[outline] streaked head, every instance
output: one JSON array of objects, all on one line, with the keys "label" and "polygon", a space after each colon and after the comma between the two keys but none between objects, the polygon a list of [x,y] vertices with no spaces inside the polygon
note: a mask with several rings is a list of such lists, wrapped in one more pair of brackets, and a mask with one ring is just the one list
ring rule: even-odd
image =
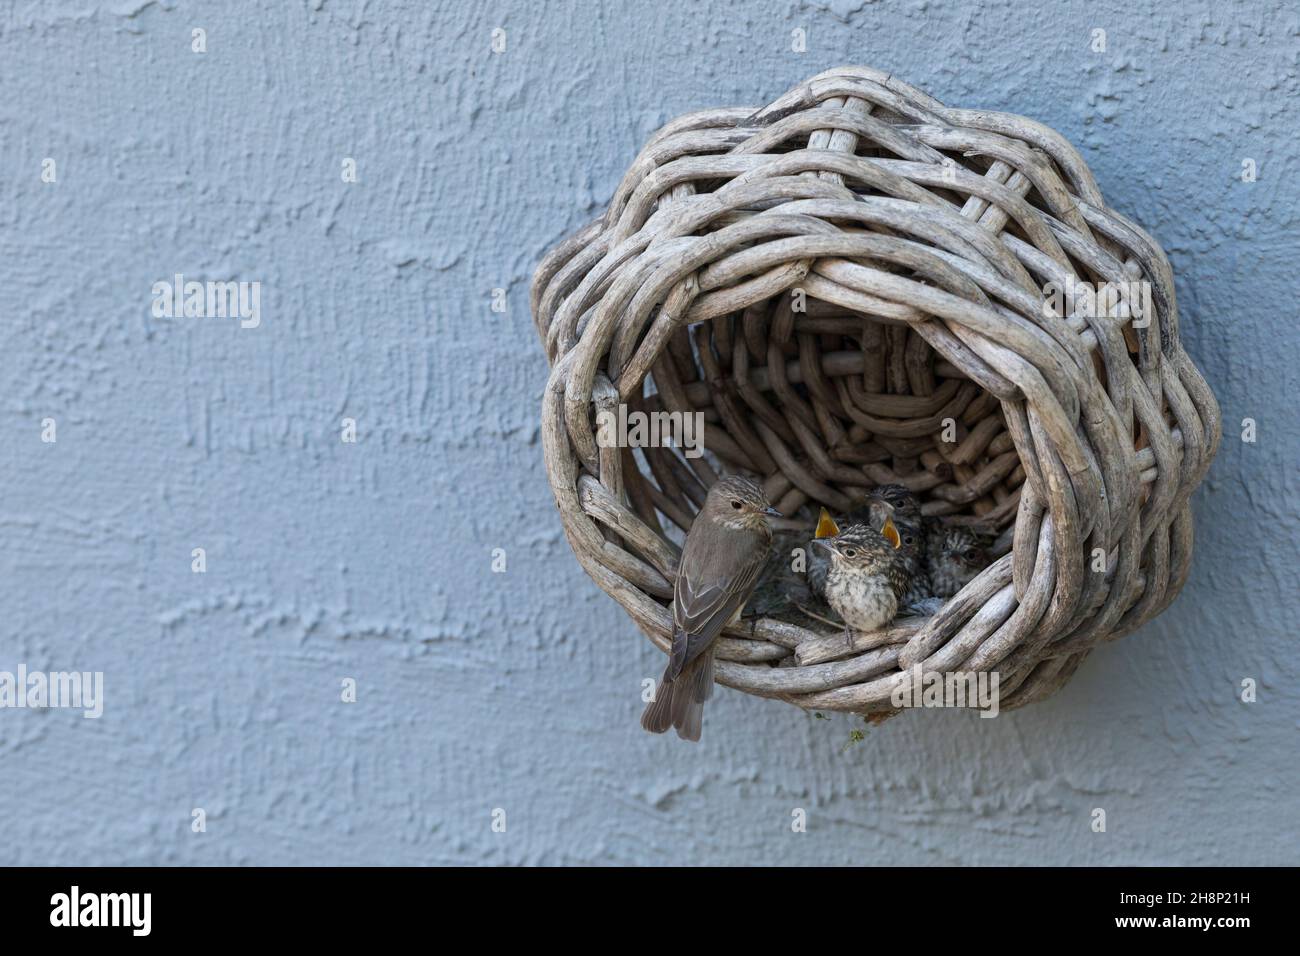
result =
[{"label": "streaked head", "polygon": [[932,555],[951,561],[957,566],[972,572],[978,572],[989,565],[990,557],[985,538],[968,527],[953,525],[946,525],[941,527],[931,539],[930,548]]},{"label": "streaked head", "polygon": [[883,572],[895,559],[898,539],[897,531],[887,518],[885,534],[866,525],[859,524],[851,526],[835,537],[815,539],[812,544],[821,547],[829,552],[834,565],[843,569],[876,573]]},{"label": "streaked head", "polygon": [[919,511],[919,507],[915,496],[900,484],[887,484],[877,486],[867,493],[867,499],[871,502],[884,502],[906,517],[905,512]]},{"label": "streaked head", "polygon": [[730,527],[747,528],[768,527],[768,519],[781,516],[770,504],[761,486],[750,479],[737,475],[728,475],[716,482],[709,491],[704,509],[716,520]]},{"label": "streaked head", "polygon": [[866,504],[873,527],[882,528],[886,519],[892,519],[897,523],[904,549],[911,554],[919,553],[921,547],[920,532],[922,518],[919,505],[915,496],[900,484],[879,485],[867,494]]}]

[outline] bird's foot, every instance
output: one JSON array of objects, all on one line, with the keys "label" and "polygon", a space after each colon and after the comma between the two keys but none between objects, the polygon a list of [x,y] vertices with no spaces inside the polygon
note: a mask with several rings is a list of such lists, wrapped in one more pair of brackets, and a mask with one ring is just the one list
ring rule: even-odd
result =
[{"label": "bird's foot", "polygon": [[853,632],[851,627],[846,623],[844,627],[843,636],[844,634],[844,640],[847,647],[852,648],[853,644]]}]

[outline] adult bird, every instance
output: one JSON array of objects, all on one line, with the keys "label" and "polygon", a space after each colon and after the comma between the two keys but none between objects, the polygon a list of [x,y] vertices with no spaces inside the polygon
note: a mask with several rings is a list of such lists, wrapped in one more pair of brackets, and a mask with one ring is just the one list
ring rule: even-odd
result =
[{"label": "adult bird", "polygon": [[758,484],[741,476],[726,476],[714,484],[688,532],[674,585],[672,646],[669,661],[654,697],[643,713],[641,724],[648,732],[661,733],[673,726],[681,738],[697,742],[701,736],[703,707],[712,692],[716,638],[726,625],[738,618],[755,587],[773,541],[769,518],[779,516]]}]

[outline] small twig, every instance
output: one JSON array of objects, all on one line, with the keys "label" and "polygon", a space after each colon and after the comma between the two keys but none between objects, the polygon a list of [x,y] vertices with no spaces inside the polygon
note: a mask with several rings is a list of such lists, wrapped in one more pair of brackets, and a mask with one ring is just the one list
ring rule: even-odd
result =
[{"label": "small twig", "polygon": [[811,618],[837,630],[842,630],[844,626],[843,622],[838,622],[828,619],[809,610],[802,605],[796,602],[795,607],[802,613]]}]

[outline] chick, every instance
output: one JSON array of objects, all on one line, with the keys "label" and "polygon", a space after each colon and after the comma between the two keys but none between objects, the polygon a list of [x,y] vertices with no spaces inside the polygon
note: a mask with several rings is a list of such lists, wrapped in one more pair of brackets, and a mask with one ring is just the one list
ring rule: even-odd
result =
[{"label": "chick", "polygon": [[863,520],[860,515],[864,508],[872,526],[881,527],[885,516],[891,517],[903,538],[903,546],[908,547],[907,535],[913,536],[915,545],[919,549],[922,543],[923,518],[919,500],[903,486],[898,484],[880,485],[868,492],[865,504],[848,515],[846,520]]},{"label": "chick", "polygon": [[865,524],[852,525],[833,537],[816,539],[814,543],[829,554],[829,567],[825,582],[826,601],[845,621],[845,642],[852,644],[852,630],[870,631],[883,627],[895,617],[908,587],[907,573],[897,556],[901,541],[892,519],[887,517],[880,532]]},{"label": "chick", "polygon": [[[932,612],[926,605],[932,594],[925,566],[925,522],[918,499],[901,484],[885,484],[873,488],[862,503],[845,514],[836,522],[823,508],[814,539],[830,537],[839,533],[839,528],[861,524],[877,529],[883,528],[886,519],[892,520],[900,539],[897,557],[908,580],[908,588],[902,599],[902,607]],[[827,554],[814,548],[810,550],[805,577],[813,594],[825,601],[825,584],[830,562]]]},{"label": "chick", "polygon": [[936,597],[946,599],[952,597],[989,565],[991,560],[986,539],[969,527],[934,521],[928,526],[926,544],[926,569],[931,590]]},{"label": "chick", "polygon": [[816,597],[824,602],[826,581],[831,562],[829,552],[817,546],[818,540],[831,538],[840,533],[839,527],[826,509],[822,507],[813,540],[809,543],[805,576],[809,588]]},{"label": "chick", "polygon": [[907,577],[908,588],[902,599],[902,607],[921,606],[934,594],[925,568],[926,542],[923,518],[919,502],[913,494],[900,484],[879,485],[870,492],[864,505],[847,516],[847,522],[864,521],[874,528],[882,528],[887,517],[892,520],[897,529],[901,542],[896,556]]}]

